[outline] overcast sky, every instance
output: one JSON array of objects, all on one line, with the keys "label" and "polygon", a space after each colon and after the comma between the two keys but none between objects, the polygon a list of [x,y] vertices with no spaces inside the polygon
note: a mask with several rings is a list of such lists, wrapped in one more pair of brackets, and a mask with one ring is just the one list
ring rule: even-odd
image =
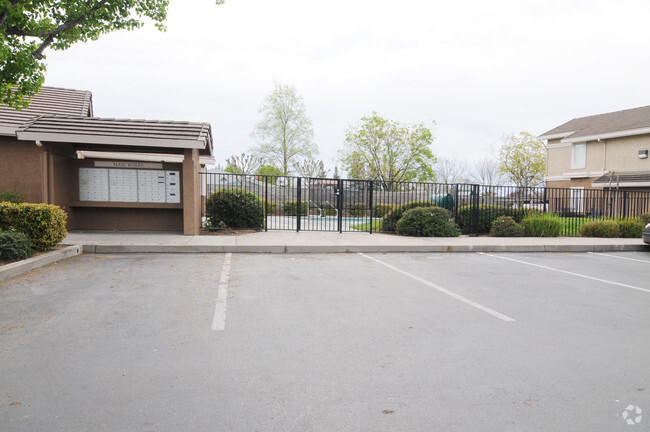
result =
[{"label": "overcast sky", "polygon": [[139,31],[114,33],[62,52],[49,51],[46,85],[93,91],[95,116],[211,122],[217,164],[254,146],[250,133],[260,117],[258,110],[276,80],[293,85],[302,96],[314,127],[315,139],[327,168],[333,169],[347,128],[374,111],[383,117],[407,123],[423,122],[432,128],[436,137],[433,147],[435,155],[470,160],[480,157],[490,146],[499,145],[506,134],[525,131],[538,135],[575,117],[650,105],[650,3],[646,0],[577,1],[569,0],[464,1],[386,0],[229,0],[217,7],[212,0],[171,0],[166,33],[157,32],[150,22]]}]

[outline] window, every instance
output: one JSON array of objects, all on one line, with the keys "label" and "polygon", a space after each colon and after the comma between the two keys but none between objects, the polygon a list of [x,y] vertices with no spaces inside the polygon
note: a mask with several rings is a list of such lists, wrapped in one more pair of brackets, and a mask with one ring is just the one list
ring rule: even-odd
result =
[{"label": "window", "polygon": [[586,143],[577,143],[573,144],[572,151],[572,164],[571,169],[581,168],[585,168],[586,160]]}]

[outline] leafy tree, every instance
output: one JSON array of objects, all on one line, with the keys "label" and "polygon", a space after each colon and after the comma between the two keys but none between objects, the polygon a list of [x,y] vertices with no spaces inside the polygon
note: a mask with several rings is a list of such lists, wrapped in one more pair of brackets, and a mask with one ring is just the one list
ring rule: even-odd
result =
[{"label": "leafy tree", "polygon": [[506,137],[496,156],[499,163],[499,172],[505,175],[515,184],[523,188],[528,188],[533,186],[537,186],[543,183],[546,171],[546,150],[542,141],[536,137],[526,132],[521,132],[517,135],[511,134]]},{"label": "leafy tree", "polygon": [[259,176],[272,176],[267,178],[267,182],[271,184],[276,184],[278,179],[276,178],[283,175],[281,170],[280,170],[274,166],[270,165],[263,165],[258,171]]},{"label": "leafy tree", "polygon": [[[45,49],[65,50],[75,43],[96,40],[103,34],[122,29],[131,30],[142,26],[141,18],[150,18],[159,30],[164,31],[169,0],[0,0],[0,103],[20,109],[28,106],[30,98],[39,91],[44,81],[46,69]],[[225,0],[216,0],[217,5]]]},{"label": "leafy tree", "polygon": [[379,116],[375,111],[371,117],[363,117],[361,125],[347,129],[345,141],[346,147],[339,151],[343,168],[348,172],[350,178],[357,179],[368,179],[381,181],[384,188],[392,188],[391,182],[410,181],[426,181],[436,179],[432,166],[437,161],[430,148],[434,139],[432,132],[421,123],[412,125],[402,125],[398,122],[385,119]]},{"label": "leafy tree", "polygon": [[257,140],[259,144],[253,151],[263,159],[268,160],[281,169],[283,175],[288,175],[289,169],[298,157],[311,158],[319,152],[313,140],[314,135],[311,121],[307,115],[305,106],[302,97],[298,95],[294,87],[275,81],[273,91],[267,96],[263,105],[259,111],[263,117],[256,125],[252,134],[253,138]]}]

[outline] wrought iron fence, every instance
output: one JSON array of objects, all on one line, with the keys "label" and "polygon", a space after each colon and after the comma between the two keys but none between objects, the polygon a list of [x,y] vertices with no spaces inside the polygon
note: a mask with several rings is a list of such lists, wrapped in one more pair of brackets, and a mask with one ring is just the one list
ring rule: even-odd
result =
[{"label": "wrought iron fence", "polygon": [[650,192],[600,189],[493,186],[466,184],[449,184],[414,182],[385,182],[361,180],[280,176],[245,175],[222,173],[200,173],[203,205],[202,218],[205,228],[215,224],[205,213],[205,203],[215,191],[244,190],[255,194],[259,199],[259,208],[264,214],[264,230],[327,231],[343,232],[352,231],[376,232],[381,230],[383,217],[397,207],[414,202],[429,203],[448,209],[464,234],[485,234],[493,220],[502,215],[510,215],[518,221],[532,211],[555,214],[563,223],[562,235],[577,236],[584,222],[605,218],[620,218],[633,217],[650,212]]}]

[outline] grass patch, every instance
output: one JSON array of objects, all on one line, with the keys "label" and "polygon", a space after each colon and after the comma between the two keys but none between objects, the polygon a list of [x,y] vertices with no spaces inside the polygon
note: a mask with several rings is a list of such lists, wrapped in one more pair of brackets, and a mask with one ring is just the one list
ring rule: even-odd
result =
[{"label": "grass patch", "polygon": [[367,222],[359,224],[351,225],[350,228],[353,229],[364,232],[369,232],[371,224],[372,222],[372,231],[374,232],[379,231],[381,230],[383,225],[382,220],[374,220],[371,222]]}]

